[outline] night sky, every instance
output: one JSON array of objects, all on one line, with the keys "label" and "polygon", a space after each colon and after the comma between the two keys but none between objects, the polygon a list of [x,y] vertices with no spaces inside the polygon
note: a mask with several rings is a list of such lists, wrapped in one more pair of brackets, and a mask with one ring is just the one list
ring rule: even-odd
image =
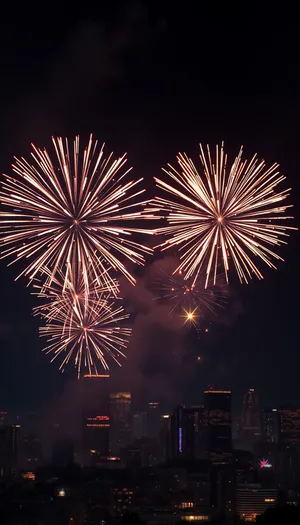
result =
[{"label": "night sky", "polygon": [[[72,3],[62,11],[61,3],[51,2],[34,9],[29,3],[3,3],[0,22],[0,136],[0,171],[9,174],[13,155],[29,157],[31,141],[39,146],[49,146],[52,134],[72,137],[77,133],[86,138],[90,132],[117,154],[126,151],[136,177],[144,176],[150,196],[155,194],[152,177],[160,174],[160,168],[168,162],[174,163],[177,151],[185,151],[196,160],[199,142],[214,144],[223,140],[230,156],[236,155],[241,143],[248,158],[256,152],[270,164],[278,161],[292,191],[289,202],[294,204],[295,225],[299,225],[300,190],[299,177],[299,133],[300,111],[299,43],[300,23],[297,15],[281,5],[267,12],[244,6],[235,9],[225,2],[218,8],[214,2],[199,11],[188,2],[176,6],[176,2],[124,2],[101,3],[81,2],[79,8]],[[235,409],[239,410],[243,393],[250,387],[257,389],[262,405],[300,403],[299,374],[299,305],[300,289],[299,266],[299,232],[292,232],[288,247],[282,247],[280,253],[286,262],[279,265],[277,272],[262,266],[265,279],[241,286],[233,280],[227,312],[214,322],[207,337],[194,338],[188,334],[180,334],[172,325],[164,326],[148,288],[156,259],[149,261],[147,269],[139,273],[137,287],[133,292],[126,284],[123,291],[129,310],[133,312],[136,331],[123,376],[131,379],[142,399],[161,397],[167,403],[182,401],[201,403],[203,390],[208,384],[233,389]],[[38,321],[32,317],[31,308],[36,304],[24,279],[13,282],[22,265],[6,268],[7,261],[0,261],[1,296],[0,309],[0,409],[17,410],[45,409],[60,399],[74,382],[71,372],[63,376],[41,351],[42,343],[38,336]],[[182,346],[191,345],[195,354],[200,353],[203,358],[198,365],[188,359],[184,367],[173,351],[180,337]],[[114,380],[120,389],[128,386],[119,376]]]}]

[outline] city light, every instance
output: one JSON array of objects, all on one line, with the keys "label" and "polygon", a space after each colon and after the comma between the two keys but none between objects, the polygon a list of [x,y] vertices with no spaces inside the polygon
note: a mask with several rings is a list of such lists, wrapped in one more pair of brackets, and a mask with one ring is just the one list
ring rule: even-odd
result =
[{"label": "city light", "polygon": [[263,459],[259,461],[259,467],[262,468],[271,468],[272,466],[269,462],[268,460],[264,459]]}]

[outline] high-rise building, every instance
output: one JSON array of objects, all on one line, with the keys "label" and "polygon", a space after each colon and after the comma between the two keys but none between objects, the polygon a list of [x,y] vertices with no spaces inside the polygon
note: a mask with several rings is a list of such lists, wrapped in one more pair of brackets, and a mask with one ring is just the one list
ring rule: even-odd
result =
[{"label": "high-rise building", "polygon": [[279,440],[279,432],[280,428],[279,421],[279,413],[278,409],[274,408],[263,408],[261,416],[261,435],[263,442],[276,445]]},{"label": "high-rise building", "polygon": [[110,421],[110,416],[107,414],[89,414],[84,417],[83,424],[83,442],[84,462],[87,466],[91,464],[109,456]]},{"label": "high-rise building", "polygon": [[225,464],[230,462],[232,458],[232,440],[231,417],[231,391],[219,390],[206,390],[204,393],[204,410],[205,442],[206,456],[215,464]]},{"label": "high-rise building", "polygon": [[241,419],[241,426],[243,431],[249,429],[259,433],[260,427],[260,413],[259,402],[257,394],[254,389],[249,389],[249,391],[244,395]]},{"label": "high-rise building", "polygon": [[262,488],[259,484],[248,485],[244,484],[237,486],[236,493],[236,511],[238,516],[244,521],[255,522],[257,516],[263,514],[267,509],[276,506],[278,491],[277,489]]},{"label": "high-rise building", "polygon": [[[82,409],[81,426],[82,424],[81,461],[86,465],[99,458],[99,455],[109,456],[109,446],[107,443],[109,433],[110,417],[110,404],[109,399],[110,377],[108,374],[102,374],[100,375],[86,375],[80,379],[80,384],[82,396]],[[96,451],[91,458],[91,450]],[[98,416],[104,419],[97,419]]]},{"label": "high-rise building", "polygon": [[161,463],[165,463],[171,459],[172,459],[171,435],[171,418],[169,414],[165,414],[161,416],[160,431],[159,444],[160,442],[160,453]]},{"label": "high-rise building", "polygon": [[5,425],[0,427],[0,478],[5,477],[9,477],[15,473],[17,466],[19,443],[19,437],[20,425]]},{"label": "high-rise building", "polygon": [[240,436],[242,448],[253,451],[255,443],[260,439],[261,429],[261,417],[258,396],[254,389],[251,388],[244,396],[243,400],[243,404],[241,418],[241,429]]},{"label": "high-rise building", "polygon": [[188,459],[196,459],[201,457],[201,439],[200,439],[203,427],[203,411],[202,407],[195,407],[187,408],[183,406],[179,406],[174,412],[171,417],[171,441],[172,455],[173,459],[181,458]]},{"label": "high-rise building", "polygon": [[42,463],[42,446],[40,438],[37,434],[30,434],[22,437],[22,450],[21,452],[22,456],[21,463],[23,468],[33,470]]},{"label": "high-rise building", "polygon": [[183,428],[184,426],[184,406],[179,406],[173,413],[171,417],[171,434],[172,458],[174,459],[183,458],[184,456]]},{"label": "high-rise building", "polygon": [[161,415],[160,406],[159,402],[155,401],[152,401],[148,403],[148,437],[154,438],[158,438],[159,437],[160,427],[160,417]]},{"label": "high-rise building", "polygon": [[109,408],[109,398],[110,378],[110,374],[103,374],[101,375],[86,375],[80,379],[80,383],[82,395],[82,406],[83,414],[87,414],[93,412],[97,413],[101,413]]},{"label": "high-rise building", "polygon": [[135,412],[133,415],[133,421],[132,419],[133,426],[132,431],[133,429],[133,439],[138,439],[145,438],[148,436],[147,427],[147,412]]},{"label": "high-rise building", "polygon": [[131,440],[131,393],[127,392],[118,392],[110,394],[110,413],[111,417],[110,438],[110,451],[112,455],[117,456],[119,455],[121,449],[127,446]]},{"label": "high-rise building", "polygon": [[280,441],[281,445],[290,446],[300,446],[300,408],[284,407],[279,409],[280,419]]}]

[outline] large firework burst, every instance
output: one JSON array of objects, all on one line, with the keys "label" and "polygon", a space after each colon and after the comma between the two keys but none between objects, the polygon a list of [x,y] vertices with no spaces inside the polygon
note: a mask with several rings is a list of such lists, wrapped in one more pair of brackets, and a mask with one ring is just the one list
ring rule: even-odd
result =
[{"label": "large firework burst", "polygon": [[254,273],[259,279],[264,278],[253,257],[259,259],[272,268],[276,267],[272,259],[283,260],[272,249],[284,243],[288,235],[287,230],[296,229],[282,224],[293,217],[284,215],[289,206],[280,204],[289,194],[290,189],[278,191],[277,186],[286,178],[278,172],[279,165],[275,164],[268,168],[264,161],[259,161],[255,155],[249,162],[242,160],[242,148],[228,170],[227,157],[222,147],[217,146],[214,160],[207,145],[206,155],[200,144],[200,158],[203,169],[203,176],[199,174],[192,160],[185,154],[178,154],[177,159],[180,170],[176,169],[170,165],[164,171],[171,177],[172,184],[156,178],[157,186],[174,196],[172,201],[158,196],[154,201],[160,210],[166,213],[169,225],[159,230],[169,238],[160,245],[164,249],[178,245],[181,255],[181,262],[176,271],[183,270],[187,279],[192,277],[195,284],[202,267],[206,270],[206,287],[211,278],[216,282],[221,260],[228,282],[229,260],[232,260],[241,282],[248,282]]},{"label": "large firework burst", "polygon": [[216,314],[216,310],[226,304],[226,296],[222,288],[218,289],[214,287],[205,288],[205,282],[200,275],[198,279],[195,283],[192,278],[185,279],[183,272],[181,270],[176,273],[171,275],[161,270],[155,282],[157,293],[156,299],[166,300],[170,303],[169,314],[171,317],[176,314],[184,315],[187,320],[195,319],[198,320],[203,319],[207,313],[212,313]]},{"label": "large firework burst", "polygon": [[120,258],[126,258],[136,264],[143,264],[145,253],[152,252],[149,248],[132,240],[132,233],[150,233],[152,231],[128,226],[133,222],[143,218],[151,218],[151,214],[145,215],[143,207],[147,201],[139,201],[139,197],[145,190],[136,188],[143,179],[125,181],[130,169],[124,169],[126,161],[125,155],[115,160],[111,154],[105,159],[104,154],[104,144],[99,150],[97,141],[90,137],[87,147],[81,153],[78,135],[70,149],[67,139],[53,138],[54,153],[53,161],[47,151],[32,146],[33,165],[23,158],[14,160],[13,171],[17,174],[17,178],[6,175],[1,183],[0,201],[5,210],[0,211],[1,249],[1,257],[12,257],[14,262],[19,259],[31,260],[22,273],[32,279],[46,267],[50,270],[49,283],[60,268],[68,281],[70,267],[74,273],[78,265],[84,276],[85,286],[89,286],[87,274],[92,272],[94,278],[98,278],[98,267],[101,266],[101,272],[106,278],[106,284],[114,285],[110,274],[106,271],[108,265],[123,274],[134,284],[134,278]]},{"label": "large firework burst", "polygon": [[72,362],[77,369],[78,378],[85,370],[89,375],[93,374],[98,375],[99,364],[105,369],[109,369],[107,357],[121,366],[120,358],[126,357],[124,353],[132,329],[124,326],[124,320],[129,317],[124,311],[122,306],[116,306],[109,298],[107,289],[101,289],[97,286],[94,288],[90,286],[88,298],[85,292],[80,293],[80,286],[69,283],[62,289],[58,279],[47,288],[44,284],[38,294],[45,300],[43,304],[34,309],[34,315],[40,315],[47,323],[40,328],[40,335],[47,338],[48,345],[43,349],[47,353],[52,354],[51,362],[57,359],[60,361],[60,370],[64,371],[66,365]]}]

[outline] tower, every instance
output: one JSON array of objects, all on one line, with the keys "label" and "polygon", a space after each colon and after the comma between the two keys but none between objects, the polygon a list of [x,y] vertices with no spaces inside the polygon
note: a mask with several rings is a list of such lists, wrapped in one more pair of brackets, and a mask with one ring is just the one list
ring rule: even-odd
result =
[{"label": "tower", "polygon": [[0,479],[3,477],[10,477],[15,473],[17,466],[18,451],[19,437],[20,425],[5,425],[0,427]]},{"label": "tower", "polygon": [[274,408],[270,409],[266,408],[262,410],[261,425],[261,430],[262,438],[264,443],[272,444],[276,445],[279,440],[279,413],[278,409]]},{"label": "tower", "polygon": [[131,393],[127,392],[119,392],[110,394],[110,412],[111,416],[110,439],[110,451],[112,455],[118,456],[121,449],[127,446],[131,440]]},{"label": "tower", "polygon": [[183,458],[192,460],[201,457],[201,439],[203,424],[203,407],[195,407],[187,408],[183,406],[179,406],[173,413],[171,417],[171,433],[172,455],[173,459]]},{"label": "tower", "polygon": [[154,438],[158,438],[159,437],[160,425],[160,415],[161,415],[159,402],[155,401],[152,401],[148,403],[148,437]]},{"label": "tower", "polygon": [[243,404],[241,418],[241,437],[243,445],[245,448],[252,451],[254,447],[254,443],[260,438],[261,428],[261,418],[260,411],[258,395],[252,387],[244,396],[243,400]]},{"label": "tower", "polygon": [[206,390],[204,393],[204,415],[205,437],[205,442],[206,456],[215,464],[227,464],[231,462],[232,456],[232,439],[231,416],[231,391],[225,390]]}]

